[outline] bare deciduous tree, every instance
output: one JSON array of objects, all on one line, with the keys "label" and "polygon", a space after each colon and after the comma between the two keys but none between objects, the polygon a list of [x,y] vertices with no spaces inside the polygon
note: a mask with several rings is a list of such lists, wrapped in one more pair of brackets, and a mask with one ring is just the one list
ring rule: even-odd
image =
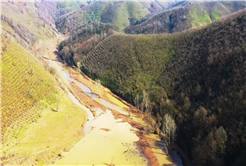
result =
[{"label": "bare deciduous tree", "polygon": [[134,101],[135,103],[136,108],[139,109],[139,94],[137,94]]},{"label": "bare deciduous tree", "polygon": [[164,118],[163,119],[163,127],[162,129],[165,135],[165,140],[168,147],[171,143],[173,143],[175,138],[176,126],[175,122],[169,114],[165,114]]},{"label": "bare deciduous tree", "polygon": [[144,89],[143,92],[143,97],[142,108],[142,112],[144,112],[144,109],[147,114],[151,109],[151,102],[150,101],[148,91],[147,93]]}]

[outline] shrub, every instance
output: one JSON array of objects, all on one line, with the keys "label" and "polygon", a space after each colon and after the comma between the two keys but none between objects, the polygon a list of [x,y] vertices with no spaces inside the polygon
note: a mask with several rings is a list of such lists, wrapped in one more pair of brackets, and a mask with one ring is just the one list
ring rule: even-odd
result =
[{"label": "shrub", "polygon": [[226,132],[223,127],[224,126],[220,126],[216,131],[215,133],[215,137],[217,144],[218,148],[219,146],[220,153],[224,153],[225,152],[224,150],[226,145],[225,144],[226,140],[227,142],[227,136]]},{"label": "shrub", "polygon": [[190,99],[187,97],[185,97],[184,100],[184,109],[187,111],[190,107]]},{"label": "shrub", "polygon": [[56,69],[53,67],[49,67],[48,70],[50,73],[50,74],[55,75],[56,75]]},{"label": "shrub", "polygon": [[28,92],[28,93],[31,99],[32,97],[32,100],[35,94],[35,90],[34,89],[30,89]]}]

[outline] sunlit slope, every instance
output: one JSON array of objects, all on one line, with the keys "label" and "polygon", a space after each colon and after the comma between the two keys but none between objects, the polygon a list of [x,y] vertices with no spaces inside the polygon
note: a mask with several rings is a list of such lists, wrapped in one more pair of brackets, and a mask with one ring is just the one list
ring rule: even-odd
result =
[{"label": "sunlit slope", "polygon": [[43,40],[55,37],[55,35],[52,30],[53,28],[54,30],[52,21],[48,22],[43,21],[40,17],[38,12],[44,12],[42,13],[46,15],[50,14],[46,11],[40,11],[41,9],[36,8],[35,4],[31,2],[20,2],[14,1],[10,2],[4,1],[6,2],[1,2],[2,8],[2,10],[1,15],[5,16],[9,18],[9,24],[12,24],[17,34],[21,36],[28,36],[25,38],[27,38],[32,35],[23,34],[25,33],[29,33],[33,35],[34,35],[37,40]]},{"label": "sunlit slope", "polygon": [[10,41],[6,37],[2,35],[1,73],[1,159],[2,159],[1,163],[6,164],[18,165],[23,164],[48,164],[54,160],[63,150],[67,150],[73,146],[82,136],[81,130],[86,118],[86,113],[71,102],[66,93],[59,88],[57,84],[61,85],[62,83],[57,82],[54,76],[49,73],[35,57],[18,45]]},{"label": "sunlit slope", "polygon": [[2,134],[4,133],[7,126],[8,126],[26,111],[32,107],[39,101],[43,99],[48,96],[54,97],[54,94],[58,92],[55,86],[55,80],[48,72],[44,70],[43,66],[33,57],[17,45],[17,44],[10,42],[6,49],[6,51],[2,53],[1,60],[1,77],[2,75],[1,84],[1,95],[2,93],[1,102],[1,108],[2,116],[1,120]]},{"label": "sunlit slope", "polygon": [[131,1],[125,2],[119,2],[114,5],[108,12],[103,15],[101,20],[102,22],[111,23],[114,25],[116,30],[121,31],[126,27],[129,25],[129,19],[139,19],[150,13],[147,8],[144,8],[143,5],[137,2]]},{"label": "sunlit slope", "polygon": [[83,26],[89,23],[97,20],[103,23],[109,23],[113,25],[115,29],[120,31],[127,27],[129,24],[129,19],[139,19],[150,13],[147,8],[144,7],[141,3],[133,1],[132,2],[128,1],[120,1],[116,2],[110,1],[98,1],[90,4],[82,8],[68,14],[60,17],[56,22],[56,26],[59,31],[63,33],[73,33],[82,26]]},{"label": "sunlit slope", "polygon": [[245,2],[241,1],[233,1],[229,2],[181,2],[187,4],[183,7],[175,7],[172,9],[166,10],[150,18],[148,17],[143,17],[142,19],[136,20],[129,26],[125,29],[125,33],[132,34],[150,34],[167,33],[180,32],[192,28],[196,28],[205,25],[225,16],[237,11],[244,9],[246,6]]}]

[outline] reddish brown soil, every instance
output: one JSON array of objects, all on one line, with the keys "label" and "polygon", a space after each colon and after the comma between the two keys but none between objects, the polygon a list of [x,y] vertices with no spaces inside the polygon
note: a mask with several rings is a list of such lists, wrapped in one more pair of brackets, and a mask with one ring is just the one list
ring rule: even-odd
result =
[{"label": "reddish brown soil", "polygon": [[[148,160],[148,165],[153,166],[160,166],[158,161],[149,144],[147,141],[146,136],[145,138],[145,133],[143,125],[139,123],[134,121],[133,119],[122,114],[114,110],[112,110],[112,113],[115,117],[115,119],[123,119],[122,122],[127,122],[133,127],[139,129],[136,131],[136,135],[139,137],[139,141],[136,142],[137,146],[141,153],[145,155],[145,156]],[[132,110],[136,110],[134,111],[138,112],[136,108]]]},{"label": "reddish brown soil", "polygon": [[[148,165],[153,166],[159,166],[159,163],[148,142],[145,136],[145,133],[143,125],[137,122],[136,122],[131,118],[122,114],[115,110],[110,109],[115,119],[122,119],[122,122],[128,122],[132,127],[137,128],[136,134],[139,138],[139,141],[136,142],[137,146],[141,153],[145,155],[145,156],[148,160]],[[105,111],[110,108],[108,108],[102,105],[94,100],[82,91],[77,91],[80,89],[75,83],[71,83],[73,93],[76,98],[84,105],[90,109],[94,116],[96,116],[95,112],[91,109],[94,108],[100,108]],[[80,72],[73,70],[75,69],[67,68],[68,69],[70,73],[70,77],[82,83],[91,88],[92,93],[96,92],[95,86],[88,86],[90,82],[88,77],[84,76],[79,73]],[[113,96],[126,105],[130,107],[129,109],[130,111],[131,112],[135,114],[140,118],[142,114],[141,114],[140,110],[139,110],[119,97],[112,93],[109,93]],[[106,100],[110,102],[110,101],[105,93],[102,93],[101,97]],[[109,131],[106,129],[102,128],[102,130]],[[94,80],[90,83],[94,84]]]},{"label": "reddish brown soil", "polygon": [[145,137],[145,135],[144,131],[136,131],[137,136],[140,138],[139,141],[136,142],[137,144],[138,149],[145,155],[149,162],[148,165],[153,166],[160,166],[158,161],[150,146],[147,141]]},{"label": "reddish brown soil", "polygon": [[110,129],[105,128],[101,128],[101,130],[108,131],[110,131]]},{"label": "reddish brown soil", "polygon": [[79,102],[85,106],[90,109],[90,110],[93,114],[94,118],[96,115],[95,111],[92,110],[92,108],[100,108],[104,111],[106,111],[107,108],[108,110],[108,108],[102,105],[96,101],[94,100],[89,96],[82,91],[80,89],[75,83],[71,83],[72,91],[73,95],[79,100]]}]

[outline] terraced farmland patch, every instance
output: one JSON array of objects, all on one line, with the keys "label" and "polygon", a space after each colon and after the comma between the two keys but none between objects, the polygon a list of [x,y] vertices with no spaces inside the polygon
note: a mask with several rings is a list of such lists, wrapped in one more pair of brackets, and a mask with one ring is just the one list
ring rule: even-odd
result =
[{"label": "terraced farmland patch", "polygon": [[17,44],[10,41],[2,34],[2,41],[1,72],[1,156],[1,164],[19,165],[35,163],[35,165],[48,164],[52,162],[64,151],[66,151],[72,147],[83,135],[81,131],[83,125],[86,119],[86,112],[74,104],[71,101],[65,91],[62,91],[58,86],[56,79],[59,80],[58,76],[52,76],[33,55],[30,54]]},{"label": "terraced farmland patch", "polygon": [[39,101],[45,98],[53,103],[56,97],[52,94],[57,92],[55,85],[55,81],[49,73],[43,69],[43,67],[40,62],[39,62],[16,44],[11,42],[10,42],[6,49],[3,53],[1,57],[1,73],[2,77],[1,82],[1,92],[2,96],[1,101],[1,112],[2,116],[1,121],[1,136],[5,133],[7,127],[15,121],[19,117],[24,113],[35,105]]}]

